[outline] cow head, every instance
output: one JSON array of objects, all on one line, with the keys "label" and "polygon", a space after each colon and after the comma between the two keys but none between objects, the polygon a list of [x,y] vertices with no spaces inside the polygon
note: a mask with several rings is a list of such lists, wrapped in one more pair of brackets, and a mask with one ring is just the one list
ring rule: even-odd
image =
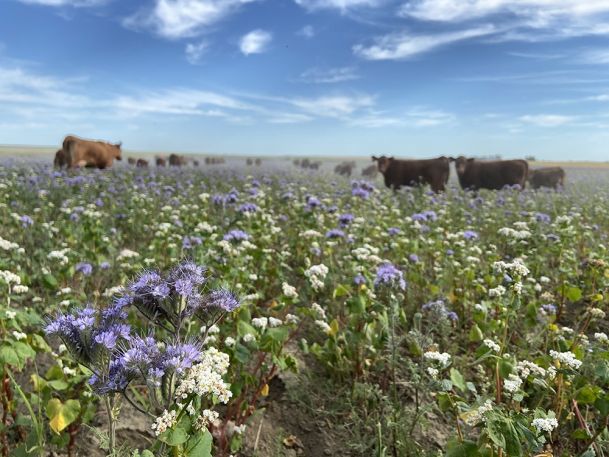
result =
[{"label": "cow head", "polygon": [[112,145],[113,152],[114,156],[115,159],[121,161],[122,159],[122,151],[121,146],[122,148],[122,142],[119,142],[119,143]]},{"label": "cow head", "polygon": [[474,161],[473,157],[469,159],[463,156],[459,156],[457,159],[451,158],[451,161],[454,161],[457,174],[459,175],[463,175],[464,174],[468,164]]},{"label": "cow head", "polygon": [[393,157],[388,157],[384,156],[378,157],[374,156],[373,155],[372,160],[378,162],[378,170],[382,173],[384,174],[387,170],[394,159]]}]

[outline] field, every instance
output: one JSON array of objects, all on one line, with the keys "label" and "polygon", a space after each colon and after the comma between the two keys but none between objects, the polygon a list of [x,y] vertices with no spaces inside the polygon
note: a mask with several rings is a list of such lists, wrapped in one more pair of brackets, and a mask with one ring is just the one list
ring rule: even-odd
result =
[{"label": "field", "polygon": [[568,169],[565,189],[463,193],[454,181],[446,193],[435,195],[424,189],[387,190],[380,180],[345,179],[332,174],[333,160],[316,172],[293,167],[291,159],[264,160],[261,167],[246,167],[243,158],[229,159],[227,165],[139,170],[122,165],[106,171],[53,171],[45,149],[14,160],[2,154],[0,166],[0,358],[2,365],[0,452],[2,456],[288,456],[609,456],[609,324],[607,320],[609,285],[609,174],[606,164],[572,164]]}]

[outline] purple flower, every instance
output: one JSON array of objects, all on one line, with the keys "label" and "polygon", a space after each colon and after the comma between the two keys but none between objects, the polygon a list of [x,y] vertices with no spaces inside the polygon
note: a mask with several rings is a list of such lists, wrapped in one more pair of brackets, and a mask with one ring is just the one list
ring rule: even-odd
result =
[{"label": "purple flower", "polygon": [[192,367],[193,363],[199,360],[201,356],[201,350],[199,344],[188,343],[168,345],[164,355],[163,368],[173,370],[179,374],[181,374],[186,370]]},{"label": "purple flower", "polygon": [[105,261],[101,263],[100,262],[99,268],[103,270],[106,270],[110,268],[110,266],[109,262]]},{"label": "purple flower", "polygon": [[205,297],[204,304],[207,307],[213,308],[217,308],[227,312],[231,312],[241,305],[238,298],[234,293],[227,289],[218,289],[212,291]]},{"label": "purple flower", "polygon": [[386,286],[397,286],[404,291],[406,287],[406,283],[403,277],[403,273],[399,270],[391,263],[384,263],[378,267],[374,284],[375,287]]},{"label": "purple flower", "polygon": [[224,235],[223,239],[226,241],[240,241],[247,240],[249,239],[249,235],[245,232],[241,230],[235,229],[234,230],[230,230],[227,234]]},{"label": "purple flower", "polygon": [[366,278],[360,273],[358,273],[354,278],[354,283],[357,285],[361,285],[366,283]]},{"label": "purple flower", "polygon": [[321,206],[321,203],[319,199],[313,196],[307,196],[306,200],[307,206],[310,210],[311,209]]},{"label": "purple flower", "polygon": [[419,259],[418,255],[414,254],[415,253],[409,255],[409,260],[414,263],[418,262],[419,260]]},{"label": "purple flower", "polygon": [[420,213],[416,213],[411,216],[411,218],[415,221],[423,222],[426,221],[436,221],[437,219],[437,215],[435,211],[431,210],[427,210]]},{"label": "purple flower", "polygon": [[348,225],[354,220],[354,216],[352,214],[346,213],[348,214],[343,214],[339,216],[339,222],[342,227],[344,227]]},{"label": "purple flower", "polygon": [[75,265],[75,271],[81,273],[85,276],[88,276],[92,274],[93,268],[91,264],[86,262],[80,262]]},{"label": "purple flower", "polygon": [[467,230],[463,232],[463,237],[467,240],[477,239],[478,237],[478,233],[474,231],[470,230]]},{"label": "purple flower", "polygon": [[541,309],[544,313],[552,315],[555,315],[557,311],[557,307],[553,304],[545,304],[541,306]]},{"label": "purple flower", "polygon": [[22,225],[22,227],[26,228],[33,225],[34,221],[33,220],[30,216],[26,215],[22,215],[19,219]]},{"label": "purple flower", "polygon": [[387,232],[390,236],[394,236],[400,233],[402,231],[398,228],[395,227],[391,227],[387,229]]},{"label": "purple flower", "polygon": [[342,230],[338,229],[331,229],[325,234],[326,238],[342,238],[346,235],[345,234]]},{"label": "purple flower", "polygon": [[352,196],[357,197],[364,199],[368,198],[371,192],[361,187],[354,187],[352,190]]},{"label": "purple flower", "polygon": [[239,212],[244,213],[253,213],[257,211],[258,209],[257,205],[253,203],[243,203],[238,209]]}]

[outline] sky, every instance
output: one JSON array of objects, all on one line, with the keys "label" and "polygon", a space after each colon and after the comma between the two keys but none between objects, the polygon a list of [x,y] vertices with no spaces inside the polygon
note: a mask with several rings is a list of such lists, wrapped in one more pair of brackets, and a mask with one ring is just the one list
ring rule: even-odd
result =
[{"label": "sky", "polygon": [[225,154],[362,156],[383,154],[410,157],[449,155],[520,157],[529,156],[549,160],[609,160],[609,0],[45,0],[0,0],[0,144],[59,145],[66,134],[123,142],[126,150],[175,151]]}]

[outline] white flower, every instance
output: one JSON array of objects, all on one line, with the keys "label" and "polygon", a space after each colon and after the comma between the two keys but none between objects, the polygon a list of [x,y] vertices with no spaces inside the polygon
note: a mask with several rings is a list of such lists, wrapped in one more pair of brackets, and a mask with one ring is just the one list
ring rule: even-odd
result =
[{"label": "white flower", "polygon": [[245,343],[249,343],[255,341],[256,339],[256,338],[253,334],[249,333],[248,333],[243,336],[243,340]]},{"label": "white flower", "polygon": [[15,311],[7,310],[6,313],[6,317],[9,319],[14,319],[16,317],[16,313]]},{"label": "white flower", "polygon": [[282,325],[283,322],[279,319],[273,317],[269,317],[268,321],[269,327],[278,327],[276,326]]},{"label": "white flower", "polygon": [[150,428],[155,432],[156,437],[163,433],[170,428],[176,423],[177,413],[175,410],[169,411],[165,410],[162,415],[157,418]]},{"label": "white flower", "polygon": [[219,419],[219,414],[215,411],[206,409],[202,412],[200,416],[198,416],[194,423],[195,429],[202,431],[206,430],[208,425],[214,422]]},{"label": "white flower", "polygon": [[493,351],[497,353],[499,353],[501,349],[499,345],[492,340],[488,339],[484,339],[483,344]]},{"label": "white flower", "polygon": [[327,334],[329,334],[331,331],[331,327],[325,321],[321,320],[316,320],[315,323],[319,328]]},{"label": "white flower", "polygon": [[27,338],[27,334],[20,332],[17,331],[13,331],[12,334],[15,339],[19,341],[21,340],[25,340]]},{"label": "white flower", "polygon": [[308,278],[311,283],[312,287],[316,290],[323,288],[324,284],[324,280],[329,271],[327,266],[321,264],[312,266],[303,273]]},{"label": "white flower", "polygon": [[538,433],[545,432],[550,433],[559,426],[558,422],[556,418],[538,418],[533,420],[531,425],[537,429]]},{"label": "white flower", "polygon": [[606,343],[609,342],[609,338],[608,337],[605,333],[600,332],[594,334],[594,338],[598,341],[602,343]]},{"label": "white flower", "polygon": [[63,373],[69,376],[73,376],[76,375],[76,370],[69,367],[63,367]]},{"label": "white flower", "polygon": [[426,371],[433,379],[436,379],[439,373],[439,370],[435,368],[431,367],[428,367]]},{"label": "white flower", "polygon": [[318,318],[323,319],[321,320],[326,320],[326,315],[325,311],[319,304],[315,303],[314,302],[311,306],[312,310],[314,311]]},{"label": "white flower", "polygon": [[482,421],[485,421],[485,414],[493,409],[493,403],[491,400],[487,399],[483,405],[479,406],[476,410],[472,411],[466,416],[464,420],[468,425],[473,426],[477,424]]},{"label": "white flower", "polygon": [[282,290],[284,295],[289,298],[297,298],[298,294],[295,287],[292,286],[285,282],[283,282],[282,285]]},{"label": "white flower", "polygon": [[119,254],[117,257],[117,261],[120,261],[126,259],[134,258],[139,256],[139,253],[136,252],[128,249],[123,249]]},{"label": "white flower", "polygon": [[224,343],[227,347],[231,347],[235,345],[236,341],[235,339],[229,336],[225,338]]},{"label": "white flower", "polygon": [[4,239],[5,238],[0,237],[0,249],[2,249],[6,251],[19,249],[19,245],[17,244]]},{"label": "white flower", "polygon": [[522,379],[516,375],[514,374],[510,374],[508,378],[504,382],[504,390],[510,393],[513,393],[519,390],[522,384]]},{"label": "white flower", "polygon": [[601,319],[604,319],[606,314],[605,313],[603,310],[596,308],[591,308],[588,310],[590,314],[593,318]]},{"label": "white flower", "polygon": [[219,399],[222,403],[227,403],[232,395],[228,384],[223,381],[222,376],[227,372],[229,365],[229,356],[221,352],[214,348],[208,348],[202,355],[200,362],[191,367],[176,389],[175,395],[177,399],[185,399],[194,394],[201,397],[209,395],[213,395]]},{"label": "white flower", "polygon": [[298,317],[292,314],[287,314],[285,319],[286,323],[291,324],[298,324],[300,320]]},{"label": "white flower", "polygon": [[559,352],[552,350],[550,352],[550,356],[556,361],[563,363],[572,368],[578,369],[583,363],[574,356],[576,355],[569,351],[565,352]]},{"label": "white flower", "polygon": [[546,377],[546,370],[533,362],[525,360],[517,363],[516,370],[521,378],[526,379],[530,375],[541,377]]},{"label": "white flower", "polygon": [[488,293],[489,297],[500,297],[504,295],[506,291],[505,287],[501,285],[498,285],[497,287],[493,289],[489,289]]},{"label": "white flower", "polygon": [[10,285],[12,283],[18,285],[22,282],[19,276],[9,271],[5,270],[0,270],[0,279],[2,279],[5,283]]},{"label": "white flower", "polygon": [[437,351],[428,351],[423,354],[423,358],[427,360],[439,362],[442,367],[445,367],[449,365],[451,359],[451,355],[445,352],[441,353]]},{"label": "white flower", "polygon": [[12,290],[14,293],[19,294],[25,293],[29,290],[28,286],[22,285],[15,285]]},{"label": "white flower", "polygon": [[251,322],[253,326],[261,329],[262,330],[266,329],[268,325],[268,318],[266,317],[262,317],[258,318],[253,318]]}]

